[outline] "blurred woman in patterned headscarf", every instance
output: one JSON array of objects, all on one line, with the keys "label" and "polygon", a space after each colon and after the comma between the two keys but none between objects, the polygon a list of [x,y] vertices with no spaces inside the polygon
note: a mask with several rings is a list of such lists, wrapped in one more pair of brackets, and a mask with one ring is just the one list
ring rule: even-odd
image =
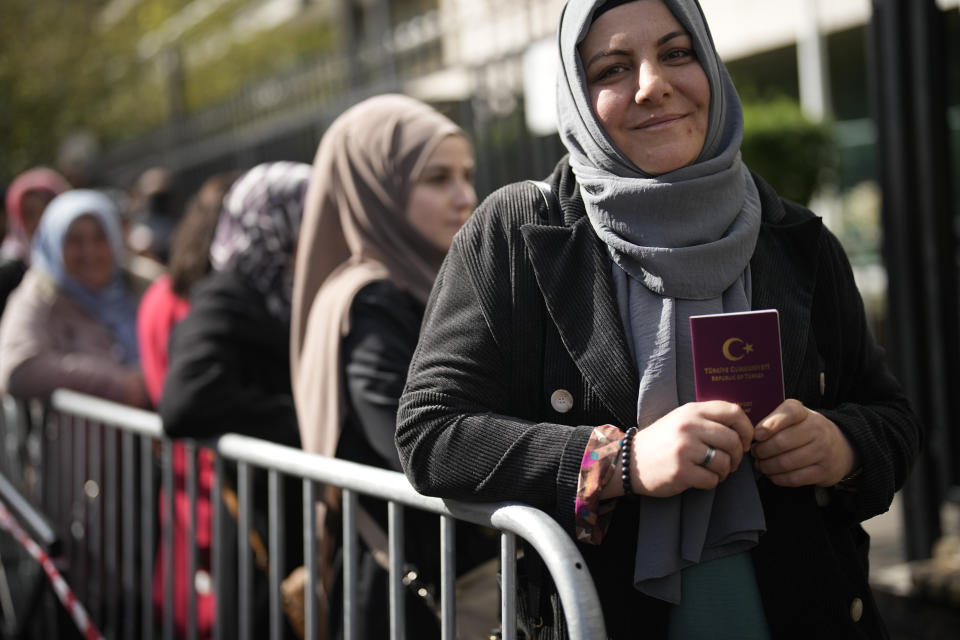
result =
[{"label": "blurred woman in patterned headscarf", "polygon": [[293,259],[310,165],[289,162],[260,164],[238,179],[227,194],[210,251],[212,273],[196,284],[191,296],[191,310],[171,334],[169,368],[159,407],[165,429],[173,436],[211,436],[227,431],[249,434],[299,447],[299,438],[289,379],[288,349]]},{"label": "blurred woman in patterned headscarf", "polygon": [[[173,329],[169,346],[169,368],[158,407],[165,431],[173,437],[209,437],[228,432],[244,434],[299,448],[300,442],[291,389],[288,354],[293,260],[311,165],[290,162],[261,163],[240,177],[227,193],[209,253],[213,271],[192,288],[189,314]],[[290,509],[284,524],[287,571],[300,564],[301,531],[296,522],[300,510]],[[266,541],[267,513],[255,509],[252,535]],[[266,579],[262,572],[257,572],[256,597],[263,602],[254,611],[266,611]],[[288,504],[299,504],[299,482],[287,482],[284,490]],[[231,614],[218,622],[227,638],[236,635],[230,627],[238,618]],[[266,615],[257,615],[255,638],[268,635]],[[255,495],[266,489],[264,478],[254,475]],[[220,593],[229,611],[236,598]],[[236,536],[225,535],[223,543],[235,544]],[[255,498],[255,505],[265,505],[265,495]],[[227,579],[222,583],[235,588],[236,580]]]}]

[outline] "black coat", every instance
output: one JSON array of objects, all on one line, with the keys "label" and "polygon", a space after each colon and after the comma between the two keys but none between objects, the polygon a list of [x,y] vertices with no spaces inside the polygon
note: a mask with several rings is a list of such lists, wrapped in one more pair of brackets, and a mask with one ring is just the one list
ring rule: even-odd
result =
[{"label": "black coat", "polygon": [[[402,471],[394,439],[398,401],[406,380],[407,370],[417,343],[424,305],[389,281],[377,281],[362,287],[351,303],[349,320],[350,332],[342,341],[340,366],[346,399],[345,417],[336,457],[396,471]],[[422,584],[432,591],[431,597],[439,598],[440,558],[440,522],[438,516],[409,508],[404,514],[405,562],[420,575]],[[387,574],[376,562],[366,545],[361,543],[358,573],[358,621],[357,638],[389,638]],[[494,532],[461,522],[457,524],[456,568],[460,575],[477,564],[495,555],[497,537]],[[441,636],[438,621],[428,606],[407,588],[407,637],[430,638]],[[334,565],[336,580],[333,590],[327,638],[341,638],[342,558],[338,551]],[[360,502],[385,533],[388,529],[387,509],[383,500],[361,496]],[[335,522],[331,530],[339,531],[339,522]]]},{"label": "black coat", "polygon": [[[297,448],[301,446],[292,395],[289,360],[289,327],[268,312],[264,298],[239,275],[229,272],[213,272],[196,284],[192,292],[190,312],[172,331],[169,348],[170,362],[158,410],[166,433],[173,437],[204,439],[227,433],[238,433]],[[300,478],[282,475],[281,484],[286,512],[281,532],[284,550],[283,577],[303,562],[302,494]],[[257,468],[252,475],[253,523],[264,545],[269,544],[266,471]],[[237,563],[227,561],[225,568],[223,600],[227,616],[218,622],[227,638],[237,636]],[[254,637],[266,637],[269,633],[267,576],[262,571],[254,570]],[[236,521],[224,513],[222,537],[216,544],[223,545],[226,559],[238,557]],[[238,490],[235,465],[228,460],[223,481]],[[295,638],[293,630],[285,625],[284,638]]]},{"label": "black coat", "polygon": [[190,312],[172,331],[169,348],[170,362],[159,407],[164,430],[173,437],[205,438],[229,432],[252,436],[300,448],[299,433],[292,395],[289,358],[289,327],[269,313],[262,296],[239,276],[229,272],[215,272],[202,279],[192,290]]},{"label": "black coat", "polygon": [[6,260],[0,263],[0,317],[5,307],[9,296],[13,291],[20,284],[27,269],[27,265],[22,259],[14,259]]},{"label": "black coat", "polygon": [[[456,238],[433,291],[398,416],[397,442],[408,478],[423,493],[464,500],[520,500],[545,510],[573,535],[575,495],[582,455],[594,426],[607,423],[625,426],[635,423],[638,374],[630,354],[613,291],[609,254],[590,226],[573,172],[563,160],[549,179],[560,200],[562,218],[551,216],[537,188],[527,182],[509,185],[488,198]],[[751,265],[753,307],[780,310],[785,392],[835,422],[855,447],[863,467],[854,492],[777,487],[763,478],[758,482],[768,529],[753,552],[754,566],[773,638],[877,638],[885,635],[867,583],[868,538],[858,522],[887,510],[918,452],[922,430],[869,333],[850,266],[836,238],[807,209],[781,199],[758,178],[762,206],[784,211],[780,224],[763,223]],[[602,545],[578,545],[594,576],[611,637],[665,637],[667,607],[630,589],[636,540],[637,510],[629,501],[620,501]],[[572,411],[557,414],[549,400],[555,389],[567,389],[574,398]],[[864,605],[858,623],[850,611]]]}]

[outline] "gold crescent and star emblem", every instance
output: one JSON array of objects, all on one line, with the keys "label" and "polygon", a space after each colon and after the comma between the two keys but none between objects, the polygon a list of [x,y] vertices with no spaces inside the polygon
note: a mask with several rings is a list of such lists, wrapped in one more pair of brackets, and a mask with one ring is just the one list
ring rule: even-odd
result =
[{"label": "gold crescent and star emblem", "polygon": [[[745,355],[753,352],[753,345],[737,337],[730,337],[723,343],[722,350],[723,356],[728,360],[734,362],[740,360],[745,357]],[[731,350],[731,347],[735,344],[743,344],[742,352],[738,355],[734,355]]]}]

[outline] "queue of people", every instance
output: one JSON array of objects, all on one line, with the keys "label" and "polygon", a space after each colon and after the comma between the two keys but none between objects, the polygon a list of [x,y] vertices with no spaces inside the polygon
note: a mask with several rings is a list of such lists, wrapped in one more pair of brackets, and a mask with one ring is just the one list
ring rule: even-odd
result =
[{"label": "queue of people", "polygon": [[[98,190],[73,187],[49,168],[30,169],[9,186],[0,286],[7,301],[0,320],[0,387],[16,397],[41,397],[62,386],[158,412],[169,436],[202,439],[234,431],[318,453],[406,473],[414,488],[426,494],[467,501],[524,501],[552,515],[577,543],[596,584],[610,638],[883,638],[887,634],[868,585],[868,538],[859,523],[888,509],[919,451],[923,430],[869,331],[844,250],[812,211],[783,199],[740,159],[743,117],[737,90],[720,58],[697,0],[568,0],[558,21],[558,124],[567,152],[544,182],[505,185],[477,207],[472,141],[458,125],[428,105],[400,94],[374,96],[344,111],[325,132],[313,163],[273,162],[210,178],[192,198],[176,228],[171,224],[168,174],[150,174],[151,230],[149,256],[168,272],[150,283],[126,268],[130,243],[117,202]],[[749,417],[738,403],[695,398],[690,316],[777,308],[780,317],[786,400],[768,415]],[[387,573],[378,543],[387,527],[384,505],[360,498],[359,637],[388,637]],[[408,591],[408,637],[440,637],[435,594],[440,582],[436,517],[406,518],[406,558],[417,570],[419,587]],[[317,509],[324,638],[343,636],[339,493],[327,489]],[[566,637],[557,591],[526,548],[520,626],[530,638]],[[175,446],[173,610],[179,635],[185,634],[189,505],[183,487],[186,449]],[[202,571],[209,571],[212,453],[199,450],[196,543]],[[457,569],[463,573],[494,558],[496,538],[480,527],[459,527]],[[287,509],[285,576],[302,564],[300,510]],[[457,637],[488,637],[497,621],[463,612]],[[217,622],[211,593],[198,593],[199,638],[210,637]],[[266,558],[258,558],[256,607],[266,609]],[[266,540],[266,513],[259,510],[250,537]],[[299,482],[286,483],[286,504],[301,505]],[[167,588],[159,570],[153,600],[161,610]],[[302,633],[291,616],[286,635]]]}]

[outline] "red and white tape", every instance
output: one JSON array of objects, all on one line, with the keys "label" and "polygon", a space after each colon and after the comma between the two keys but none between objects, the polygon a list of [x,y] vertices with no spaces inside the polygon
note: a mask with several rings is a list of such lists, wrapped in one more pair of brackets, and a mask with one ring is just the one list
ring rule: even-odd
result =
[{"label": "red and white tape", "polygon": [[85,640],[102,640],[103,636],[91,621],[86,611],[55,566],[46,552],[34,541],[27,535],[4,504],[0,501],[0,527],[9,532],[43,568],[57,596],[74,621]]}]

